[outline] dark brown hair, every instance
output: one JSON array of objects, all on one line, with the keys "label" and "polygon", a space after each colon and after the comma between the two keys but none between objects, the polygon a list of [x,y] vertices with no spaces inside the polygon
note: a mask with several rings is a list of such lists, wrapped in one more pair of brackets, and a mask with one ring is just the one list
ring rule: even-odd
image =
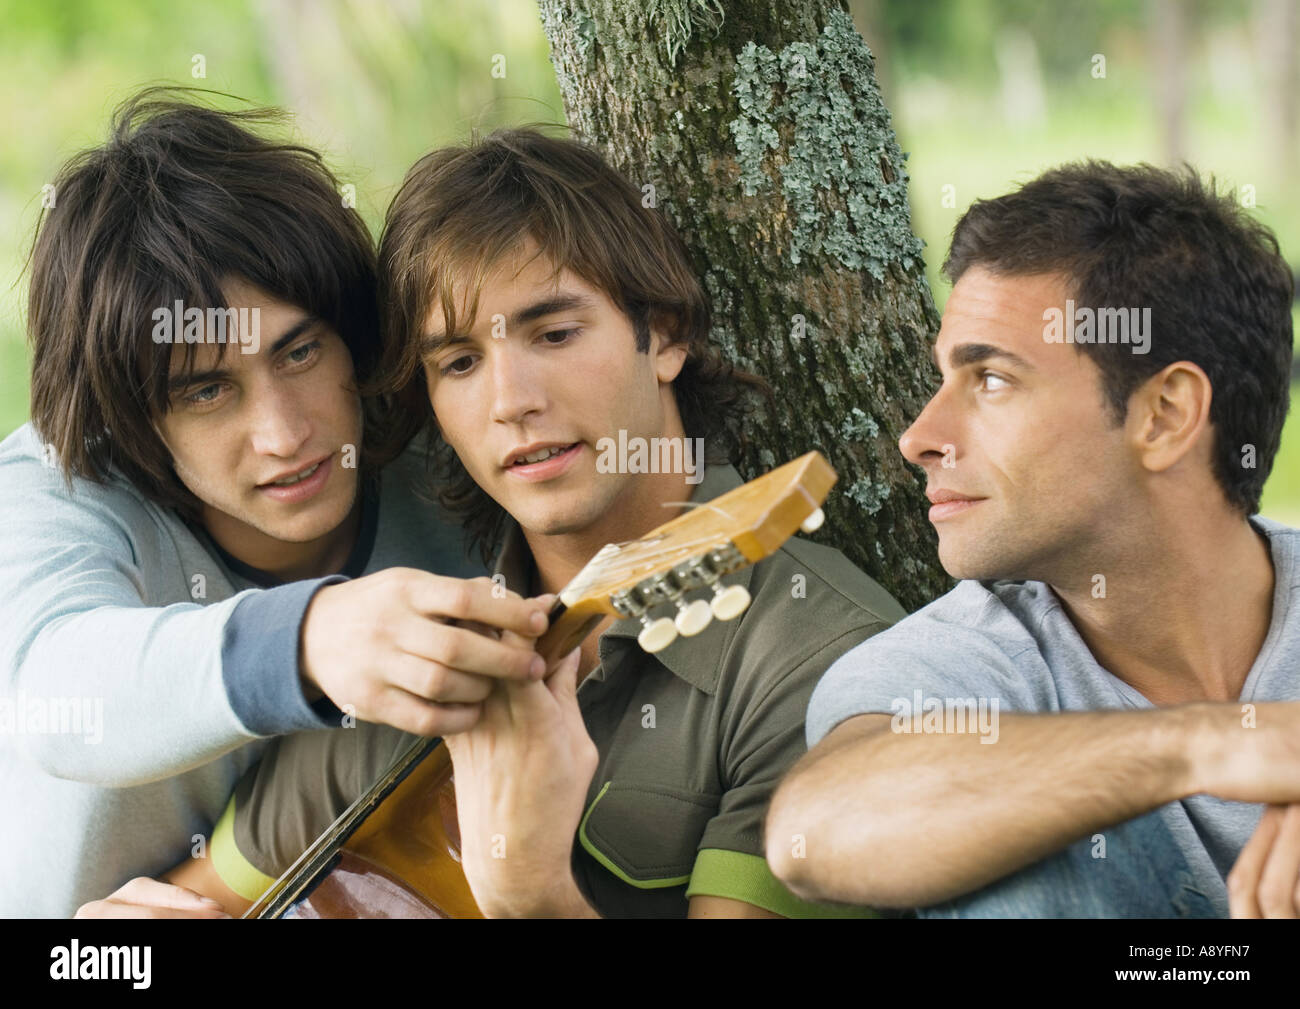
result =
[{"label": "dark brown hair", "polygon": [[[28,331],[32,347],[31,420],[38,435],[56,451],[64,474],[102,482],[113,467],[150,498],[194,518],[198,503],[173,472],[171,456],[155,430],[153,419],[169,410],[168,375],[172,350],[185,353],[185,370],[192,369],[195,346],[154,343],[152,312],[177,300],[202,309],[226,307],[221,282],[236,277],[313,314],[335,329],[350,350],[358,383],[368,380],[381,354],[375,299],[375,252],[372,238],[356,211],[345,207],[336,182],[316,151],[256,136],[249,127],[281,123],[285,116],[275,110],[220,111],[196,103],[201,91],[149,87],[126,101],[114,114],[107,144],[74,157],[56,174],[54,207],[42,212],[31,252]],[[367,401],[367,439],[378,433],[379,407]]]},{"label": "dark brown hair", "polygon": [[[413,165],[388,212],[379,252],[381,325],[390,355],[381,368],[381,389],[399,394],[406,426],[398,435],[403,442],[427,424],[440,502],[461,521],[486,558],[498,547],[505,512],[475,483],[448,445],[439,437],[419,353],[420,336],[434,307],[442,309],[449,332],[472,327],[483,282],[494,266],[532,240],[557,272],[567,268],[606,294],[631,320],[638,352],[648,352],[652,328],[689,348],[686,362],[673,387],[687,436],[704,438],[716,463],[744,449],[743,422],[751,392],[769,393],[763,380],[731,365],[709,341],[710,315],[705,295],[675,230],[659,210],[643,205],[642,193],[604,161],[597,151],[578,140],[549,136],[536,128],[516,128],[432,152]],[[456,292],[464,291],[470,319],[455,320]]]},{"label": "dark brown hair", "polygon": [[1209,418],[1215,432],[1213,471],[1230,504],[1248,515],[1258,510],[1261,491],[1273,465],[1289,405],[1294,281],[1272,232],[1209,181],[1207,186],[1189,166],[1176,173],[1145,165],[1122,167],[1090,160],[1052,169],[1009,195],[975,202],[957,224],[943,271],[954,283],[975,264],[1009,275],[1060,273],[1069,278],[1076,302],[1089,308],[1151,308],[1150,352],[1135,355],[1127,345],[1108,343],[1075,344],[1100,368],[1103,393],[1117,424],[1126,418],[1128,398],[1143,381],[1175,361],[1188,360],[1205,370],[1213,389]]}]

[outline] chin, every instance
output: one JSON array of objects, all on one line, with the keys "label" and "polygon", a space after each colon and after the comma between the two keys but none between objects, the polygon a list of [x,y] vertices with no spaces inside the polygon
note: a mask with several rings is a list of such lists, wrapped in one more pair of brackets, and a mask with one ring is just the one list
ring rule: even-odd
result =
[{"label": "chin", "polygon": [[589,500],[584,499],[568,506],[563,502],[538,503],[534,508],[523,507],[515,511],[508,510],[525,531],[544,536],[555,536],[579,533],[591,526],[601,513],[595,510]]},{"label": "chin", "polygon": [[1009,573],[1009,568],[1015,567],[1012,559],[1000,556],[994,546],[994,542],[987,538],[973,543],[970,537],[941,536],[938,553],[942,566],[951,577],[961,580],[991,581],[1018,577],[1013,573]]},{"label": "chin", "polygon": [[590,521],[583,517],[579,517],[572,514],[549,513],[533,516],[523,516],[518,522],[525,531],[542,536],[556,536],[580,533],[590,525]]},{"label": "chin", "polygon": [[261,531],[272,538],[288,543],[309,543],[327,536],[342,523],[343,518],[325,517],[312,517],[302,516],[299,520],[291,522],[267,523],[261,527]]},{"label": "chin", "polygon": [[356,498],[354,493],[345,498],[340,495],[331,500],[312,503],[312,507],[299,514],[289,517],[278,517],[259,524],[258,528],[267,535],[282,541],[292,543],[308,543],[329,535],[342,525],[349,515]]}]

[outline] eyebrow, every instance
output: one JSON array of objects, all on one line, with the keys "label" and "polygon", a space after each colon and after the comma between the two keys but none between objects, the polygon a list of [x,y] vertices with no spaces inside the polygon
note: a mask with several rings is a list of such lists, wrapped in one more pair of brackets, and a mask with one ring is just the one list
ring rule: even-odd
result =
[{"label": "eyebrow", "polygon": [[[173,394],[194,386],[229,379],[233,372],[228,368],[216,368],[197,372],[179,373],[168,380],[168,393]],[[274,356],[290,343],[318,324],[321,320],[317,315],[306,315],[282,334],[270,345],[269,353]],[[226,346],[231,346],[229,341]]]},{"label": "eyebrow", "polygon": [[[595,302],[589,297],[569,292],[561,292],[534,302],[514,312],[507,321],[507,328],[518,327],[547,316],[564,312],[592,308]],[[419,350],[420,356],[429,356],[450,345],[470,342],[469,334],[462,333],[447,334],[439,332],[429,332],[420,339]]]},{"label": "eyebrow", "polygon": [[[992,358],[999,358],[1028,372],[1037,370],[1027,360],[1011,351],[987,343],[966,343],[954,347],[949,354],[949,364],[955,369],[977,364]],[[932,356],[938,366],[937,353],[932,349]]]}]

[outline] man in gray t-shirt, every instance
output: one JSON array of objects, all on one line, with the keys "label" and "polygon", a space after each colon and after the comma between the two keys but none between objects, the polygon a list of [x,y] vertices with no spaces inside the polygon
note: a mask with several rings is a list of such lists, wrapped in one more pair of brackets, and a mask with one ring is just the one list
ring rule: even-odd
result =
[{"label": "man in gray t-shirt", "polygon": [[[962,582],[955,590],[846,654],[825,675],[811,700],[805,725],[810,749],[847,718],[866,713],[889,713],[891,727],[903,733],[934,729],[941,718],[945,732],[964,726],[987,746],[999,741],[1000,715],[1013,712],[1150,711],[1155,708],[1143,694],[1098,663],[1050,588],[1041,582]],[[1091,907],[1104,914],[1126,909],[1133,916],[1158,916],[1183,889],[1189,904],[1202,894],[1216,916],[1228,913],[1225,878],[1260,819],[1262,806],[1197,793],[1158,807],[1153,820],[1140,819],[1141,830],[1100,830],[1073,843],[1051,869],[1091,885],[1060,888],[1061,909],[1077,916]],[[1269,540],[1275,575],[1272,623],[1239,697],[1243,709],[1262,701],[1300,700],[1296,662],[1300,645],[1300,531],[1256,517],[1254,524]],[[1142,852],[1140,843],[1161,830],[1174,849],[1167,864],[1190,874],[1157,891],[1111,886],[1102,855],[1109,861],[1126,854],[1117,843]],[[967,907],[990,913],[1013,904],[1004,881]],[[952,901],[922,913],[947,913],[961,906]]]},{"label": "man in gray t-shirt", "polygon": [[1300,532],[1255,516],[1288,408],[1293,283],[1271,234],[1192,175],[1091,163],[1052,170],[1011,195],[974,205],[957,226],[945,270],[954,282],[935,350],[943,385],[899,443],[907,460],[925,469],[942,564],[961,581],[956,589],[841,657],[814,691],[806,721],[810,751],[774,795],[766,827],[766,852],[777,876],[804,898],[916,909],[925,916],[1279,916],[1300,915],[1300,606]]}]

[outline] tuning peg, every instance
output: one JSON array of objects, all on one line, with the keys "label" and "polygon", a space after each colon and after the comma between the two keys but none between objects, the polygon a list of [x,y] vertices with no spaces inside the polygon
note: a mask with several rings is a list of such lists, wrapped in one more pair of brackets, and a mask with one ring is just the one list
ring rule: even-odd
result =
[{"label": "tuning peg", "polygon": [[713,614],[709,602],[702,599],[698,599],[688,604],[679,599],[677,602],[678,612],[674,622],[677,630],[681,635],[689,637],[697,634],[704,630],[713,619]]},{"label": "tuning peg", "polygon": [[655,653],[667,647],[678,637],[678,631],[673,620],[667,617],[663,617],[652,621],[647,615],[643,614],[640,618],[644,628],[638,635],[637,641],[644,651],[648,653]]},{"label": "tuning peg", "polygon": [[720,620],[730,620],[740,615],[747,608],[751,601],[750,593],[741,585],[724,586],[715,583],[714,588],[715,594],[710,605],[711,612]]},{"label": "tuning peg", "polygon": [[825,519],[825,515],[822,509],[818,506],[801,524],[801,529],[804,533],[809,534],[816,532],[823,524]]}]

